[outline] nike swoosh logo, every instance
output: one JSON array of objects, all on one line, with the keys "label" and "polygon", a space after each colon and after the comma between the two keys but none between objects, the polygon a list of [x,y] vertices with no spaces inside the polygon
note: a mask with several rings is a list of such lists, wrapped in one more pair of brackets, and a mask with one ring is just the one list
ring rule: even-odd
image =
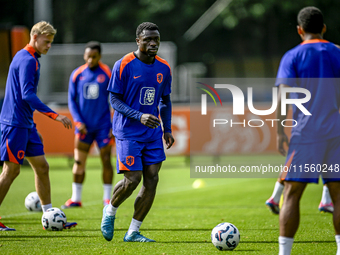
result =
[{"label": "nike swoosh logo", "polygon": [[142,76],[140,75],[138,76],[134,76],[134,79],[136,79]]}]

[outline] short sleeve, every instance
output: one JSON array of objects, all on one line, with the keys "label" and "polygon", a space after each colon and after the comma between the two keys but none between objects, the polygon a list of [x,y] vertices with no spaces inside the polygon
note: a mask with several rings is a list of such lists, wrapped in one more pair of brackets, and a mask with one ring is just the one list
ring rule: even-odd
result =
[{"label": "short sleeve", "polygon": [[124,94],[123,79],[124,81],[125,77],[126,70],[123,71],[125,72],[120,73],[120,67],[121,61],[117,61],[114,66],[112,72],[111,78],[110,79],[107,90],[114,93],[120,94]]},{"label": "short sleeve", "polygon": [[294,55],[290,52],[287,52],[283,57],[281,60],[277,75],[275,85],[278,86],[281,84],[284,84],[292,87],[296,87],[296,83],[297,73],[295,63],[295,59]]}]

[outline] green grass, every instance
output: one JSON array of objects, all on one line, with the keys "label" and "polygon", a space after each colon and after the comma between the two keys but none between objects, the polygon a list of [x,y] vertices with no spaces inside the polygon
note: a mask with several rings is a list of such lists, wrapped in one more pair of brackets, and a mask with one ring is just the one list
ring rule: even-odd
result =
[{"label": "green grass", "polygon": [[[204,179],[207,186],[193,190],[192,185],[195,179],[190,179],[190,171],[183,157],[169,157],[163,164],[156,198],[152,208],[141,228],[142,234],[157,241],[156,243],[123,243],[123,237],[130,223],[133,212],[133,204],[137,191],[126,201],[118,209],[115,225],[115,236],[111,242],[107,242],[101,235],[100,228],[102,213],[102,202],[101,165],[98,157],[89,158],[83,192],[83,207],[65,210],[68,221],[77,221],[78,227],[60,232],[43,231],[41,223],[41,213],[28,212],[24,206],[24,200],[27,194],[35,190],[33,171],[28,167],[23,167],[19,176],[15,181],[0,208],[1,222],[18,231],[0,232],[0,254],[161,254],[222,254],[210,242],[210,231],[220,222],[231,222],[237,226],[241,234],[241,242],[233,252],[237,254],[278,254],[278,238],[279,232],[278,217],[271,214],[264,205],[265,200],[271,195],[276,179],[238,179],[234,178]],[[317,208],[322,194],[322,185],[310,185],[307,188],[301,202],[301,221],[293,248],[293,254],[336,254],[336,247],[330,214],[320,214]],[[68,159],[49,157],[53,207],[60,207],[71,195],[72,174]],[[280,163],[284,160],[281,156],[259,156],[235,157],[233,164],[247,160],[266,161],[271,160]],[[115,183],[123,177],[115,175]]]}]

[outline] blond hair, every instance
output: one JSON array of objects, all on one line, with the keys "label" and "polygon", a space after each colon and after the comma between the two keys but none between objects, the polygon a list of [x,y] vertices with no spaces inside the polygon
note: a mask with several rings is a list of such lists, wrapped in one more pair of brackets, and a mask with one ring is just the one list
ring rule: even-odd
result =
[{"label": "blond hair", "polygon": [[41,21],[37,23],[32,27],[30,34],[32,37],[35,34],[39,35],[42,34],[51,35],[55,35],[57,31],[51,24],[45,21]]}]

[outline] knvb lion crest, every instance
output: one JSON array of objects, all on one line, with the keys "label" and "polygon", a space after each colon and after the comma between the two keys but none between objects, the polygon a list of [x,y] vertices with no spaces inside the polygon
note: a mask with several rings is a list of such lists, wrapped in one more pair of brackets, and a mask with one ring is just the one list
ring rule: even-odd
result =
[{"label": "knvb lion crest", "polygon": [[128,166],[132,166],[134,163],[134,157],[132,156],[127,156],[126,159],[126,163]]},{"label": "knvb lion crest", "polygon": [[25,152],[23,150],[19,150],[17,154],[17,158],[21,160],[22,159],[24,158]]},{"label": "knvb lion crest", "polygon": [[98,74],[97,81],[99,83],[103,83],[105,80],[105,75],[101,74],[99,76]]},{"label": "knvb lion crest", "polygon": [[157,76],[157,81],[159,84],[162,83],[163,79],[163,74],[162,73],[158,73]]}]

